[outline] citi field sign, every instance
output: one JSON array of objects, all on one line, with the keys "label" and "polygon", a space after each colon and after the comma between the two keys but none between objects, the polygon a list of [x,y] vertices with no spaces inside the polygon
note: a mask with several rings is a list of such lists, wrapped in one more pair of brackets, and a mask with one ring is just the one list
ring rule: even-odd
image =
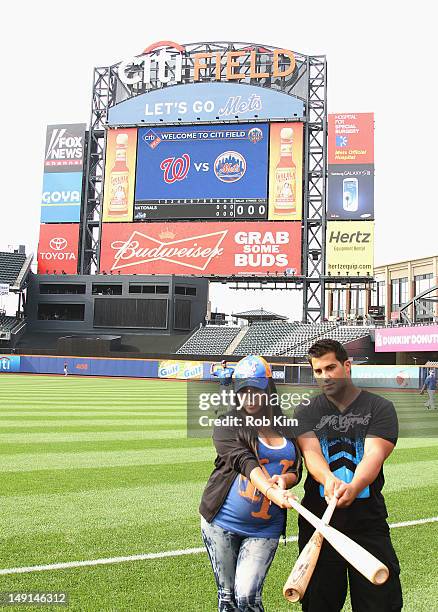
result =
[{"label": "citi field sign", "polygon": [[306,57],[286,49],[269,48],[243,43],[209,43],[181,45],[172,41],[161,41],[148,46],[137,56],[126,59],[111,68],[114,90],[111,97],[118,102],[108,110],[108,126],[148,124],[207,121],[211,122],[241,119],[300,119],[304,117],[305,96],[303,90],[304,75],[306,71]]},{"label": "citi field sign", "polygon": [[[122,61],[117,68],[119,79],[126,85],[134,85],[142,82],[146,84],[152,84],[152,74],[156,75],[154,80],[162,84],[173,84],[187,82],[199,82],[204,77],[207,70],[213,70],[215,80],[237,81],[248,77],[252,79],[277,78],[284,78],[292,74],[296,67],[295,55],[292,51],[284,49],[274,49],[272,53],[272,67],[270,71],[260,70],[257,65],[257,50],[249,48],[237,51],[192,53],[190,57],[193,67],[188,76],[183,75],[183,59],[186,54],[186,47],[172,41],[160,41],[147,46],[140,55]],[[247,70],[243,71],[243,64],[247,64],[249,59],[249,75]]]}]

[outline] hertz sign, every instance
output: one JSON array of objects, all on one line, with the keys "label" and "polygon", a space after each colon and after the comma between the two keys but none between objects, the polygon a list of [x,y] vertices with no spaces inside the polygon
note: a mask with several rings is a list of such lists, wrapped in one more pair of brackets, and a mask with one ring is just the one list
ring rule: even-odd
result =
[{"label": "hertz sign", "polygon": [[327,271],[333,276],[372,276],[374,265],[374,222],[358,221],[327,222],[326,246],[327,254]]}]

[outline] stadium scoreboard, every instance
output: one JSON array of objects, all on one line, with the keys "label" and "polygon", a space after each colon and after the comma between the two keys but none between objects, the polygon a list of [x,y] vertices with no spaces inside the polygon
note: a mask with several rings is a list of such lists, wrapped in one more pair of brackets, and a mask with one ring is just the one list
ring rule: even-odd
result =
[{"label": "stadium scoreboard", "polygon": [[150,221],[219,220],[253,221],[300,220],[302,205],[302,172],[303,122],[297,121],[272,124],[265,122],[238,124],[134,127],[130,128],[109,128],[107,138],[103,218],[104,222],[146,222]]},{"label": "stadium scoreboard", "polygon": [[152,202],[148,201],[135,203],[134,221],[182,219],[192,220],[197,219],[203,220],[210,219],[221,220],[219,219],[266,220],[268,215],[268,207],[266,199],[249,200],[230,199],[226,200],[212,200],[200,199],[196,200],[192,200],[167,201],[168,200]]}]

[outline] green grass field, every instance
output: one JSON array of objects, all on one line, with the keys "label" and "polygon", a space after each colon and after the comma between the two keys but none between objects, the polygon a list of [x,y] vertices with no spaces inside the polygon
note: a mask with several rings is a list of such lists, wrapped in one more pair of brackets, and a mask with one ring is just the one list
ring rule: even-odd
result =
[{"label": "green grass field", "polygon": [[[181,382],[15,375],[0,375],[0,569],[127,556],[202,547],[199,531],[198,502],[215,458],[210,439],[186,439],[186,384]],[[216,589],[206,553],[7,575],[0,573],[0,591],[68,591],[70,598],[69,610],[81,611],[138,610],[169,612],[213,612],[216,608]],[[438,412],[426,412],[418,394],[388,392],[387,396],[395,402],[402,425],[416,423],[426,437],[402,438],[385,466],[386,484],[384,490],[391,523],[438,516],[438,436],[429,435],[438,429]],[[437,611],[437,583],[436,544],[438,537],[438,522],[392,529],[392,538],[401,563],[406,611]],[[264,599],[267,612],[302,609],[298,605],[285,602],[280,591],[298,552],[295,541],[279,548],[265,586]],[[296,516],[290,512],[288,535],[297,534]],[[28,610],[29,605],[0,609]],[[43,606],[43,610],[60,610],[54,606]]]}]

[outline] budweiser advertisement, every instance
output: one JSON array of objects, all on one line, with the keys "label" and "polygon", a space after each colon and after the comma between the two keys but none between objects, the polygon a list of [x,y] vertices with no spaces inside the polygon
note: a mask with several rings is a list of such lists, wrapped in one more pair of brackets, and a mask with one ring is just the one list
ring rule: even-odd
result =
[{"label": "budweiser advertisement", "polygon": [[56,273],[77,274],[77,269],[79,228],[79,224],[42,224],[40,227],[40,234],[38,250],[38,274],[51,274]]},{"label": "budweiser advertisement", "polygon": [[133,274],[191,274],[201,276],[215,275],[220,276],[243,275],[253,274],[258,275],[279,274],[293,276],[301,274],[301,222],[272,222],[268,224],[255,222],[240,223],[236,222],[218,222],[211,223],[149,223],[103,224],[101,248],[100,271],[108,273]]}]

